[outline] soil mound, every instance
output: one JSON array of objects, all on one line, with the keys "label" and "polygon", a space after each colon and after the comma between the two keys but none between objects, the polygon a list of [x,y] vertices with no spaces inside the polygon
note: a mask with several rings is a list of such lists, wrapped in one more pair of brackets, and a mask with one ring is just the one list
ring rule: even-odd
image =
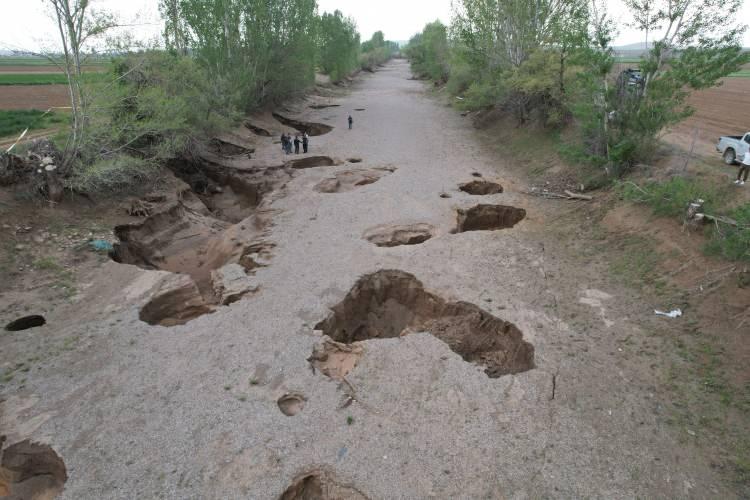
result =
[{"label": "soil mound", "polygon": [[363,238],[380,247],[392,247],[404,245],[413,245],[420,244],[432,238],[435,228],[429,224],[421,223],[420,224],[402,225],[391,225],[379,226],[366,231]]},{"label": "soil mound", "polygon": [[513,324],[502,320],[472,304],[464,302],[448,302],[436,295],[426,291],[420,281],[413,275],[397,270],[383,270],[361,277],[342,302],[332,308],[332,314],[315,327],[336,341],[349,344],[370,339],[393,338],[416,332],[428,332],[444,342],[466,361],[485,366],[485,373],[491,378],[531,370],[534,366],[534,347],[523,339],[523,333]]},{"label": "soil mound", "polygon": [[300,132],[306,133],[311,136],[318,136],[326,134],[332,131],[334,127],[324,124],[311,122],[307,122],[289,118],[274,112],[273,117],[281,123],[294,128]]},{"label": "soil mound", "polygon": [[457,227],[454,232],[461,233],[461,232],[483,230],[497,230],[511,228],[526,217],[526,210],[510,206],[481,204],[468,209],[459,209],[457,212]]},{"label": "soil mound", "polygon": [[61,457],[49,446],[25,440],[10,446],[3,451],[0,466],[0,497],[15,499],[35,499],[39,500],[56,498],[62,491],[68,477],[65,464]]},{"label": "soil mound", "polygon": [[279,498],[279,500],[368,500],[368,498],[356,489],[338,482],[333,474],[323,471],[318,470],[303,474],[294,479],[293,483],[289,486]]},{"label": "soil mound", "polygon": [[477,180],[467,183],[461,184],[458,188],[462,191],[472,195],[488,195],[502,193],[504,188],[500,184],[484,180]]},{"label": "soil mound", "polygon": [[338,193],[350,191],[363,186],[375,183],[383,177],[392,173],[396,169],[392,168],[375,168],[371,169],[367,169],[349,170],[336,173],[334,177],[326,179],[320,182],[314,187],[315,191],[323,193]]}]

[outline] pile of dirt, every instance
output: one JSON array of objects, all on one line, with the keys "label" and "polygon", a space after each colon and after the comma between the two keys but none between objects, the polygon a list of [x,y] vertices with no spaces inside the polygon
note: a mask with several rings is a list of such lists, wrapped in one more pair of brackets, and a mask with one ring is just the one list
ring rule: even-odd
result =
[{"label": "pile of dirt", "polygon": [[303,121],[286,117],[278,113],[273,113],[273,117],[281,123],[294,128],[300,132],[306,133],[310,136],[318,136],[326,134],[332,131],[333,127],[325,124]]},{"label": "pile of dirt", "polygon": [[354,488],[340,483],[333,474],[327,471],[319,470],[315,470],[297,476],[292,483],[283,493],[278,500],[368,500],[366,496]]},{"label": "pile of dirt", "polygon": [[8,447],[2,451],[2,457],[0,461],[0,497],[22,500],[29,499],[35,499],[39,500],[56,498],[62,491],[68,478],[65,464],[61,457],[49,446],[25,440]]},{"label": "pile of dirt", "polygon": [[485,373],[491,378],[531,370],[534,366],[534,347],[523,339],[523,333],[513,324],[502,320],[472,304],[464,302],[448,302],[436,295],[426,291],[420,281],[411,274],[396,270],[382,270],[360,278],[342,302],[332,308],[332,314],[315,327],[334,340],[348,344],[369,339],[393,338],[416,332],[428,332],[443,341],[466,361],[485,366]]},{"label": "pile of dirt", "polygon": [[464,192],[473,195],[488,195],[502,193],[503,191],[503,187],[497,183],[484,180],[477,180],[459,185],[459,189]]},{"label": "pile of dirt", "polygon": [[468,231],[487,230],[497,230],[511,228],[526,217],[526,212],[524,209],[502,205],[495,205],[481,204],[468,209],[459,209],[457,212],[457,227],[454,232],[459,233]]},{"label": "pile of dirt", "polygon": [[336,173],[334,177],[325,179],[317,184],[314,188],[317,191],[323,193],[338,193],[351,191],[359,187],[375,183],[383,177],[397,170],[392,167],[386,167],[384,168],[378,168],[349,170]]},{"label": "pile of dirt", "polygon": [[404,225],[388,225],[378,226],[370,229],[364,233],[363,238],[380,247],[392,247],[404,245],[413,245],[420,244],[428,240],[433,236],[435,229],[432,225],[424,223]]}]

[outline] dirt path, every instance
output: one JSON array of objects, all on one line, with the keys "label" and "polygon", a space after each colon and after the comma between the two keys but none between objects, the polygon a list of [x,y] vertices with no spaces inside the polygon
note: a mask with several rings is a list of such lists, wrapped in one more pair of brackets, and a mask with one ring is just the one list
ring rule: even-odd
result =
[{"label": "dirt path", "polygon": [[[3,360],[36,358],[24,375],[2,386],[1,426],[10,443],[30,438],[52,445],[68,467],[63,498],[279,498],[300,498],[327,490],[327,498],[357,498],[736,497],[699,453],[667,424],[655,377],[665,360],[660,343],[637,316],[650,314],[650,305],[609,280],[599,265],[553,231],[569,211],[519,194],[522,185],[484,147],[462,117],[425,96],[423,84],[409,79],[407,63],[398,61],[356,82],[348,98],[330,99],[341,106],[305,112],[301,117],[335,126],[332,132],[312,138],[312,153],[362,161],[316,168],[290,165],[297,173],[259,206],[272,219],[265,236],[273,245],[272,255],[253,271],[259,291],[177,327],[148,326],[138,314],[168,274],[110,262],[102,265],[72,306],[79,314],[60,315],[58,324],[0,336]],[[272,138],[258,138],[255,164],[284,161]],[[488,195],[476,197],[458,188],[481,177],[503,187],[487,186]],[[321,332],[349,345],[321,344]],[[354,130],[346,130],[346,115],[354,116]],[[62,342],[68,349],[48,351]],[[236,160],[241,169],[252,163]]]}]

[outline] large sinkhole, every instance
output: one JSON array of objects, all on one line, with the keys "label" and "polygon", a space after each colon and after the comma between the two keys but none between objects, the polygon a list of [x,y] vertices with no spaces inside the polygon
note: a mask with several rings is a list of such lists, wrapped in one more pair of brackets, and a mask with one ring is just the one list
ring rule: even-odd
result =
[{"label": "large sinkhole", "polygon": [[261,170],[244,172],[213,165],[190,162],[174,162],[170,165],[172,172],[190,186],[180,192],[176,199],[165,202],[154,210],[150,216],[138,222],[115,227],[114,232],[119,241],[114,246],[112,257],[116,262],[135,265],[144,269],[169,271],[181,276],[167,281],[141,311],[141,319],[149,323],[170,326],[181,324],[213,310],[213,305],[227,305],[256,290],[256,286],[246,273],[253,270],[246,264],[259,247],[268,246],[262,239],[267,223],[267,219],[256,211],[264,195],[274,190],[290,178],[290,173],[282,167],[269,167]]},{"label": "large sinkhole", "polygon": [[500,319],[472,304],[464,302],[449,302],[436,295],[425,290],[422,283],[411,274],[396,270],[383,270],[361,277],[342,302],[333,307],[329,316],[315,327],[336,341],[347,344],[370,339],[392,338],[415,332],[428,332],[443,341],[466,361],[484,366],[487,377],[494,378],[507,374],[522,372],[534,368],[534,347],[523,339],[523,333],[513,324]]},{"label": "large sinkhole", "polygon": [[31,499],[54,499],[61,493],[68,478],[65,464],[61,457],[49,446],[25,440],[14,444],[1,451],[0,465],[0,497],[20,500]]},{"label": "large sinkhole", "polygon": [[453,231],[459,233],[468,231],[489,230],[497,230],[511,228],[526,217],[526,212],[524,209],[502,205],[496,205],[480,204],[468,209],[459,209],[457,212],[457,228]]},{"label": "large sinkhole", "polygon": [[273,117],[281,123],[291,127],[303,133],[306,133],[311,136],[318,136],[326,134],[332,131],[333,127],[325,124],[312,122],[301,121],[301,120],[289,118],[277,113],[273,113]]}]

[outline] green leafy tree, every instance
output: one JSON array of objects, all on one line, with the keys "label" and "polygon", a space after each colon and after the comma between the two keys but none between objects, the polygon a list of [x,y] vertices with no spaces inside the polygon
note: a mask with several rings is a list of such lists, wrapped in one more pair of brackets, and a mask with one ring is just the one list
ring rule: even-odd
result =
[{"label": "green leafy tree", "polygon": [[447,28],[439,20],[426,25],[423,31],[412,38],[405,50],[406,55],[409,59],[414,72],[427,78],[441,82],[446,81],[449,75],[449,64],[450,52],[447,35]]},{"label": "green leafy tree", "polygon": [[318,31],[319,57],[319,64],[322,71],[330,76],[333,81],[338,81],[358,67],[359,62],[360,40],[359,34],[353,21],[344,17],[340,11],[336,10],[333,14],[325,13],[321,16]]}]

